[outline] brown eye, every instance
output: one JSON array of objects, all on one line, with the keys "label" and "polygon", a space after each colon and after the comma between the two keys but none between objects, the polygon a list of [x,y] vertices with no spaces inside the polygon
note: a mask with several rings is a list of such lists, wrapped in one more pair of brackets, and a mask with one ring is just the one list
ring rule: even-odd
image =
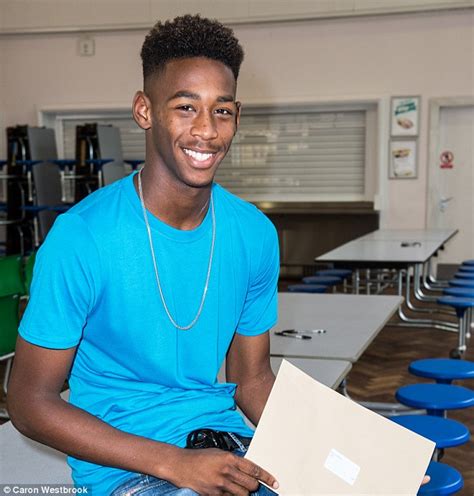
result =
[{"label": "brown eye", "polygon": [[221,115],[230,116],[234,115],[232,111],[228,109],[223,108],[221,109],[217,109],[216,112],[217,113]]}]

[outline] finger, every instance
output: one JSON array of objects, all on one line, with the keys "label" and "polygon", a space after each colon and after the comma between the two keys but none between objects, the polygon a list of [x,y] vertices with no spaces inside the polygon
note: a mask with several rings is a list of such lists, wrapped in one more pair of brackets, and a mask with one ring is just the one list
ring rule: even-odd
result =
[{"label": "finger", "polygon": [[422,485],[426,484],[431,480],[430,476],[426,475],[425,475],[421,484]]},{"label": "finger", "polygon": [[234,496],[249,496],[249,491],[247,490],[243,487],[230,481],[227,481],[225,485],[225,489],[223,494],[227,495],[228,494]]},{"label": "finger", "polygon": [[240,470],[239,468],[235,467],[229,474],[229,475],[233,482],[246,489],[250,492],[254,492],[258,490],[259,485],[259,481],[257,479],[250,476]]},{"label": "finger", "polygon": [[274,489],[278,489],[279,485],[275,477],[265,470],[256,464],[246,459],[240,459],[240,462],[238,466],[241,471],[249,475],[253,478],[263,482]]}]

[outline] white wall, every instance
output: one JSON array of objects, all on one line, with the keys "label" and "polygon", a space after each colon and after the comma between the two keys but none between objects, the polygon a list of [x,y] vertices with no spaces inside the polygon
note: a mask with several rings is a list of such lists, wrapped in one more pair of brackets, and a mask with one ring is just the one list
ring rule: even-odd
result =
[{"label": "white wall", "polygon": [[[471,95],[474,87],[473,10],[458,11],[268,24],[238,25],[234,30],[247,51],[239,82],[239,97],[244,102],[317,101],[372,97],[388,102],[391,95],[422,95],[422,114],[419,144],[419,175],[417,180],[386,180],[384,187],[388,195],[385,219],[388,227],[416,228],[425,226],[426,192],[428,101],[430,97]],[[129,106],[134,92],[142,85],[139,53],[145,32],[125,31],[124,32],[95,34],[96,56],[80,58],[77,54],[77,35],[69,34],[45,35],[28,35],[0,38],[0,48],[5,52],[0,77],[4,82],[2,94],[4,117],[2,126],[20,123],[37,124],[37,111],[43,107],[80,106]],[[388,159],[382,164],[385,177]],[[388,114],[383,129],[388,129]],[[0,150],[0,157],[5,155],[4,146]],[[389,137],[385,131],[384,148]]]}]

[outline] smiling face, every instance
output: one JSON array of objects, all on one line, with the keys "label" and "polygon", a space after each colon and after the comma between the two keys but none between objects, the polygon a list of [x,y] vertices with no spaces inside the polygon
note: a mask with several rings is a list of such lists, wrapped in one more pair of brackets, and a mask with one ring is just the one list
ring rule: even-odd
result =
[{"label": "smiling face", "polygon": [[177,185],[195,188],[208,187],[212,182],[218,166],[225,156],[231,144],[239,123],[240,105],[235,99],[236,83],[231,69],[220,62],[202,57],[194,57],[169,61],[163,71],[149,78],[145,86],[145,93],[138,92],[134,100],[134,117],[139,126],[146,130],[147,150],[146,166],[153,167],[160,177],[172,181]]}]

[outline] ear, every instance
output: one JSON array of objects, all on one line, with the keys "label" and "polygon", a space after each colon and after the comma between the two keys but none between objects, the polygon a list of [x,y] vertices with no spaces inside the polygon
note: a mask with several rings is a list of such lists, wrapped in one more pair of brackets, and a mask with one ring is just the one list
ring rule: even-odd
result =
[{"label": "ear", "polygon": [[133,118],[140,128],[147,130],[151,128],[151,103],[149,99],[146,94],[142,91],[137,91],[134,97],[132,105],[132,110]]},{"label": "ear", "polygon": [[235,118],[236,126],[236,133],[239,127],[241,111],[241,103],[240,101],[236,101],[236,106],[237,110]]}]

